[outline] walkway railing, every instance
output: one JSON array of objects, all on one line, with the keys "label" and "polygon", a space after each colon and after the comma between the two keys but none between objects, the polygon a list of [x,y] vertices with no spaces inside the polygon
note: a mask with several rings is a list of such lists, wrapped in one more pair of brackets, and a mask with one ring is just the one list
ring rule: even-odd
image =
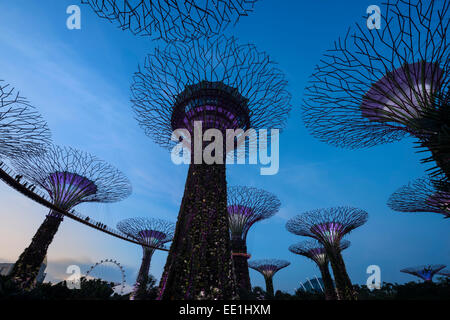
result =
[{"label": "walkway railing", "polygon": [[10,186],[30,199],[58,213],[83,224],[115,237],[132,243],[163,251],[170,251],[163,247],[154,247],[139,241],[134,238],[123,233],[116,229],[109,227],[101,222],[97,221],[74,210],[66,211],[59,208],[52,204],[52,202],[48,195],[44,193],[31,183],[8,167],[4,162],[0,162],[0,179]]}]

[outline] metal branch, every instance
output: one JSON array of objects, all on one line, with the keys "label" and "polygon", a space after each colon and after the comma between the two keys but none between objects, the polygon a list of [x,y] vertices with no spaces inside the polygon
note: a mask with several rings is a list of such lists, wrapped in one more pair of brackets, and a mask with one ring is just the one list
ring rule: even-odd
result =
[{"label": "metal branch", "polygon": [[204,1],[190,0],[165,0],[161,1],[147,0],[81,0],[81,3],[89,5],[99,17],[113,22],[123,30],[128,29],[134,34],[149,36],[155,39],[162,39],[167,41],[196,39],[207,36],[222,33],[228,25],[237,23],[241,16],[246,16],[253,10],[254,4],[259,0],[208,0]]},{"label": "metal branch", "polygon": [[449,15],[450,1],[408,1],[398,0],[385,3],[382,28],[378,30],[370,30],[364,25],[357,25],[349,30],[346,36],[335,42],[334,47],[327,52],[316,67],[306,89],[303,107],[303,119],[306,126],[315,137],[323,141],[340,147],[353,148],[363,148],[399,140],[406,136],[412,135],[421,139],[425,135],[433,134],[441,124],[430,125],[426,120],[425,111],[438,108],[434,98],[449,89],[450,74],[449,43],[446,35],[449,24]]},{"label": "metal branch", "polygon": [[35,155],[43,152],[51,140],[51,136],[50,131],[45,121],[32,105],[12,87],[0,80],[0,158],[13,158],[25,155]]},{"label": "metal branch", "polygon": [[281,205],[280,200],[275,195],[264,190],[252,187],[238,186],[233,186],[228,188],[227,194],[228,210],[231,235],[240,239],[245,240],[250,227],[257,222],[271,217],[278,212]]}]

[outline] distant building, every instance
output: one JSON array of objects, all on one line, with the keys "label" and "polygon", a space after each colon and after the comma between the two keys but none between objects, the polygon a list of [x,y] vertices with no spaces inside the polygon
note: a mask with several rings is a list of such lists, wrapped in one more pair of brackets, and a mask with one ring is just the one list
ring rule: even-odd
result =
[{"label": "distant building", "polygon": [[13,268],[14,264],[15,263],[0,263],[0,275],[4,276],[8,276],[11,272]]},{"label": "distant building", "polygon": [[323,292],[324,290],[324,285],[322,279],[322,278],[315,277],[311,279],[307,278],[307,280],[303,283],[300,284],[299,289],[309,292],[317,291],[319,292]]},{"label": "distant building", "polygon": [[44,280],[46,276],[46,272],[45,272],[47,265],[47,257],[45,257],[43,263],[42,263],[37,276],[36,279],[36,283],[43,283]]}]

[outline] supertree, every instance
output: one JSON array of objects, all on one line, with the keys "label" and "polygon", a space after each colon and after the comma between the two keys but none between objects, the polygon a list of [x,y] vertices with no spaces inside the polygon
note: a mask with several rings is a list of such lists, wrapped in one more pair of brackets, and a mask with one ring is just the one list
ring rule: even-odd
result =
[{"label": "supertree", "polygon": [[402,212],[432,212],[442,214],[446,218],[450,218],[450,187],[448,182],[427,177],[418,179],[401,188],[391,195],[388,201],[388,205],[392,210]]},{"label": "supertree", "polygon": [[84,4],[89,4],[99,17],[106,19],[117,24],[120,28],[124,30],[128,29],[134,34],[149,36],[155,39],[162,39],[167,41],[197,39],[201,37],[222,33],[228,25],[237,23],[241,16],[246,16],[253,10],[254,4],[259,0],[215,0],[211,1],[185,0],[165,0],[161,1],[147,0],[80,0]]},{"label": "supertree", "polygon": [[273,277],[278,271],[290,265],[290,262],[284,260],[272,259],[263,259],[261,260],[250,261],[248,264],[249,267],[261,273],[264,277],[266,285],[266,292],[269,298],[274,296]]},{"label": "supertree", "polygon": [[426,282],[432,282],[433,277],[440,271],[446,267],[445,265],[422,265],[422,266],[407,268],[400,270],[400,272],[407,273],[415,276],[420,278]]},{"label": "supertree", "polygon": [[[48,148],[46,153],[35,156],[30,156],[18,158],[13,161],[13,165],[17,172],[36,186],[47,192],[54,205],[64,211],[68,211],[77,205],[84,202],[96,202],[109,203],[119,201],[130,195],[131,187],[129,180],[117,169],[89,154],[69,147],[62,147],[53,145]],[[32,239],[31,243],[23,252],[15,264],[12,271],[12,277],[25,288],[32,287],[42,262],[63,218],[59,212],[50,211]]]},{"label": "supertree", "polygon": [[347,273],[344,261],[341,254],[341,239],[347,234],[356,228],[361,226],[368,220],[368,214],[363,210],[351,207],[342,206],[332,208],[318,209],[306,212],[291,219],[287,222],[286,227],[288,231],[297,235],[312,237],[320,242],[324,247],[332,267],[336,285],[338,299],[355,299],[352,283]]},{"label": "supertree", "polygon": [[[314,261],[317,265],[321,273],[322,279],[324,286],[325,296],[326,300],[336,300],[337,298],[336,292],[334,288],[334,284],[329,271],[329,259],[326,252],[325,247],[321,243],[316,240],[308,240],[290,246],[289,249],[292,253],[304,256]],[[350,245],[350,241],[345,240],[341,240],[339,246],[340,251],[347,249]]]},{"label": "supertree", "polygon": [[248,260],[250,256],[247,252],[247,247],[246,242],[247,234],[252,225],[257,222],[271,217],[280,210],[281,202],[275,195],[264,190],[251,187],[239,186],[228,187],[228,210],[231,241],[231,247],[235,274],[238,287],[244,290],[251,291],[251,286],[248,267]]},{"label": "supertree", "polygon": [[136,218],[131,218],[120,221],[117,225],[117,229],[144,244],[146,244],[142,246],[143,250],[143,256],[142,261],[137,278],[134,291],[132,298],[139,301],[142,297],[141,294],[146,292],[151,261],[155,248],[163,247],[165,243],[172,241],[175,227],[174,223],[160,219],[141,217]]},{"label": "supertree", "polygon": [[[144,67],[135,74],[132,89],[132,100],[138,120],[147,134],[159,144],[170,149],[174,144],[172,132],[182,130],[185,134],[179,138],[191,151],[190,165],[174,237],[161,282],[161,299],[193,299],[201,294],[219,299],[231,299],[235,294],[230,245],[225,164],[226,152],[215,150],[215,159],[211,163],[202,157],[202,152],[209,148],[200,142],[196,142],[197,136],[212,129],[224,136],[229,137],[229,132],[237,132],[249,129],[282,129],[290,109],[290,95],[286,90],[287,83],[282,72],[278,70],[266,54],[257,50],[254,45],[238,45],[235,39],[222,36],[217,38],[207,38],[187,44],[181,43],[172,43],[162,50],[158,49],[147,57]],[[194,135],[192,142],[187,137]]]},{"label": "supertree", "polygon": [[50,132],[46,123],[41,116],[29,102],[14,89],[0,79],[0,158],[13,158],[23,155],[35,155],[43,152],[50,142]]},{"label": "supertree", "polygon": [[446,34],[449,24],[449,1],[396,0],[387,2],[381,28],[370,30],[365,23],[349,30],[345,37],[334,43],[334,47],[326,53],[317,66],[306,89],[303,110],[303,120],[308,128],[318,139],[340,147],[357,148],[370,147],[399,140],[407,136],[415,137],[420,146],[429,150],[440,171],[450,175],[449,152],[450,131],[449,82],[450,63],[448,38]]}]

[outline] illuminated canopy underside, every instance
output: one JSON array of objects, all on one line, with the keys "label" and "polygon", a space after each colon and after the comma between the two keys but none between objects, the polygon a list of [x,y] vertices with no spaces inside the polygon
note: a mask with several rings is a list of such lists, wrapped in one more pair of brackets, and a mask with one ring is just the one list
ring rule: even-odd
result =
[{"label": "illuminated canopy underside", "polygon": [[362,115],[372,121],[379,122],[392,122],[406,124],[412,120],[421,118],[423,110],[431,105],[435,95],[440,89],[443,72],[436,63],[418,62],[417,63],[406,65],[387,74],[370,88],[364,97],[361,106]]},{"label": "illuminated canopy underside", "polygon": [[97,193],[97,186],[90,180],[77,174],[68,172],[56,172],[49,175],[46,182],[46,189],[54,203],[56,205],[67,210],[82,202],[87,197]]},{"label": "illuminated canopy underside", "polygon": [[240,95],[237,90],[226,85],[220,82],[214,82],[202,81],[201,83],[189,86],[177,97],[175,106],[173,110],[171,122],[173,130],[180,129],[186,129],[192,133],[195,121],[201,121],[203,130],[212,129],[217,129],[224,131],[227,129],[241,129],[245,130],[250,127],[250,120],[249,111],[247,107],[248,100]]},{"label": "illuminated canopy underside", "polygon": [[337,222],[327,222],[325,223],[315,225],[311,228],[311,232],[317,235],[328,243],[338,243],[345,233],[345,227],[341,224]]}]

